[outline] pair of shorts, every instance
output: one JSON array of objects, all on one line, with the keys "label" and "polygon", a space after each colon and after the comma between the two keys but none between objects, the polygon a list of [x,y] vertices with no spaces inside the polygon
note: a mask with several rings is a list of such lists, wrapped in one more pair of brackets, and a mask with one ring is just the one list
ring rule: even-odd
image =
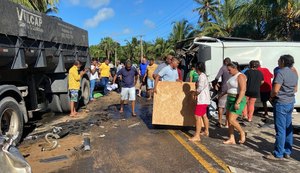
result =
[{"label": "pair of shorts", "polygon": [[147,88],[149,89],[153,89],[154,87],[154,80],[151,80],[149,77],[147,80]]},{"label": "pair of shorts", "polygon": [[79,92],[79,90],[69,90],[70,101],[74,102],[78,102]]},{"label": "pair of shorts", "polygon": [[121,91],[121,100],[125,100],[134,101],[136,100],[136,91],[135,87],[130,87],[132,88],[122,88]]},{"label": "pair of shorts", "polygon": [[270,92],[261,92],[260,95],[261,102],[265,102],[269,101],[270,97]]},{"label": "pair of shorts", "polygon": [[218,100],[218,108],[225,108],[226,106],[227,98],[227,94],[224,95],[220,98]]},{"label": "pair of shorts", "polygon": [[246,96],[243,97],[240,103],[239,109],[237,110],[235,109],[236,97],[230,96],[228,94],[227,98],[226,109],[230,112],[238,115],[242,115],[243,110],[246,105],[247,101],[246,103]]},{"label": "pair of shorts", "polygon": [[202,117],[207,113],[207,109],[208,105],[204,104],[198,104],[200,105],[196,105],[196,107],[194,113],[197,117],[198,116]]},{"label": "pair of shorts", "polygon": [[139,78],[141,86],[142,85],[146,85],[147,77],[145,81],[143,81],[143,79],[145,75],[141,75]]}]

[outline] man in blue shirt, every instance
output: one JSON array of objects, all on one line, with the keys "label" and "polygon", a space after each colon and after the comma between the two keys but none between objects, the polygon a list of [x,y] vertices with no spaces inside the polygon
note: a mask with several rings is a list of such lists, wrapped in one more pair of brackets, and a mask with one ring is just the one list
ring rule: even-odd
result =
[{"label": "man in blue shirt", "polygon": [[167,66],[162,69],[158,74],[155,79],[155,83],[154,92],[157,93],[156,87],[157,89],[157,84],[161,78],[162,81],[169,81],[173,82],[180,81],[178,73],[177,68],[179,64],[179,60],[177,58],[173,57],[172,62]]},{"label": "man in blue shirt", "polygon": [[141,97],[142,86],[146,85],[146,82],[143,82],[148,80],[143,80],[146,73],[147,68],[148,64],[148,63],[146,58],[143,58],[139,66],[139,77],[140,75],[139,79],[140,83],[138,96]]},{"label": "man in blue shirt", "polygon": [[121,92],[121,104],[120,113],[122,113],[125,100],[128,100],[132,102],[132,116],[136,117],[135,108],[135,99],[136,93],[135,86],[138,78],[138,74],[137,70],[133,67],[131,61],[128,60],[123,68],[116,73],[118,74],[114,76],[114,78],[113,82],[114,84],[118,76],[121,76],[122,81],[121,82],[122,87]]}]

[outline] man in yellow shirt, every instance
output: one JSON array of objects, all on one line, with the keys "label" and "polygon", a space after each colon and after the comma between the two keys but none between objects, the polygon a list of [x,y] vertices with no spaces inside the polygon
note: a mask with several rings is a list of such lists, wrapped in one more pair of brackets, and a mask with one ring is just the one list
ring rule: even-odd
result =
[{"label": "man in yellow shirt", "polygon": [[75,64],[69,69],[68,83],[69,87],[68,86],[70,97],[70,105],[71,111],[70,115],[71,117],[75,117],[77,115],[75,103],[79,102],[78,101],[78,93],[80,89],[80,83],[81,77],[87,72],[85,71],[81,71],[79,74],[78,71],[81,66],[81,62],[77,60],[73,63]]},{"label": "man in yellow shirt", "polygon": [[109,63],[109,59],[106,58],[104,62],[103,62],[99,68],[100,72],[100,85],[104,87],[104,95],[107,95],[108,92],[107,85],[109,81],[109,77],[111,77]]},{"label": "man in yellow shirt", "polygon": [[152,59],[154,58],[150,59],[150,63],[147,67],[146,72],[143,79],[143,81],[144,83],[147,77],[147,88],[148,96],[149,96],[148,100],[152,100],[151,99],[153,95],[154,81],[153,74],[156,69],[158,66],[158,65],[154,63],[154,59]]}]

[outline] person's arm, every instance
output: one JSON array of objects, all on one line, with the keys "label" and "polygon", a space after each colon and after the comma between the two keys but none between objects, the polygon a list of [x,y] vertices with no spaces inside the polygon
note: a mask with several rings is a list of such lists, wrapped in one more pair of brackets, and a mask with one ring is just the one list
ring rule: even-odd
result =
[{"label": "person's arm", "polygon": [[205,76],[201,75],[200,74],[198,80],[197,84],[197,88],[195,94],[196,96],[200,94],[205,88],[206,87],[208,87],[204,84],[206,83],[205,78]]},{"label": "person's arm", "polygon": [[143,78],[143,83],[145,81],[148,74],[148,67]]},{"label": "person's arm", "polygon": [[223,75],[224,71],[223,72],[223,68],[222,66],[219,70],[219,71],[216,77],[215,78],[215,79],[217,82],[222,75]]},{"label": "person's arm", "polygon": [[[294,71],[298,78],[298,73],[295,67],[292,67],[293,73]],[[294,92],[296,93],[298,90],[298,83],[295,87]]]},{"label": "person's arm", "polygon": [[240,91],[238,95],[238,97],[235,103],[235,108],[236,110],[239,109],[240,105],[240,103],[245,95],[246,89],[246,76],[242,74],[241,73],[238,77],[238,85],[240,89]]},{"label": "person's arm", "polygon": [[284,78],[282,74],[283,73],[278,72],[274,80],[273,88],[272,89],[271,93],[270,100],[274,100],[274,99],[278,94],[282,84],[283,84],[284,80]]},{"label": "person's arm", "polygon": [[193,75],[191,71],[189,74],[189,82],[192,82],[193,80]]},{"label": "person's arm", "polygon": [[122,72],[122,69],[120,69],[116,74],[113,79],[113,84],[115,84],[115,82],[118,76],[120,76]]},{"label": "person's arm", "polygon": [[154,91],[153,89],[154,93],[157,93],[157,85],[159,81],[160,77],[159,75],[156,75],[154,85]]},{"label": "person's arm", "polygon": [[139,75],[136,69],[135,71],[135,78],[134,85],[136,86],[138,79]]}]

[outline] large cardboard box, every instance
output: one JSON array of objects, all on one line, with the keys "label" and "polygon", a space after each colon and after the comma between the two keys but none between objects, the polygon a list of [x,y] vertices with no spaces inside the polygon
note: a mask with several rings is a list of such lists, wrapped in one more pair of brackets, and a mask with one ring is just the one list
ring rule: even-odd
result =
[{"label": "large cardboard box", "polygon": [[152,124],[159,125],[185,126],[191,126],[195,125],[194,111],[196,104],[196,100],[193,95],[193,93],[195,90],[195,83],[190,83],[182,82],[184,83],[176,82],[159,82],[157,86],[157,92],[154,96],[154,98]]}]

